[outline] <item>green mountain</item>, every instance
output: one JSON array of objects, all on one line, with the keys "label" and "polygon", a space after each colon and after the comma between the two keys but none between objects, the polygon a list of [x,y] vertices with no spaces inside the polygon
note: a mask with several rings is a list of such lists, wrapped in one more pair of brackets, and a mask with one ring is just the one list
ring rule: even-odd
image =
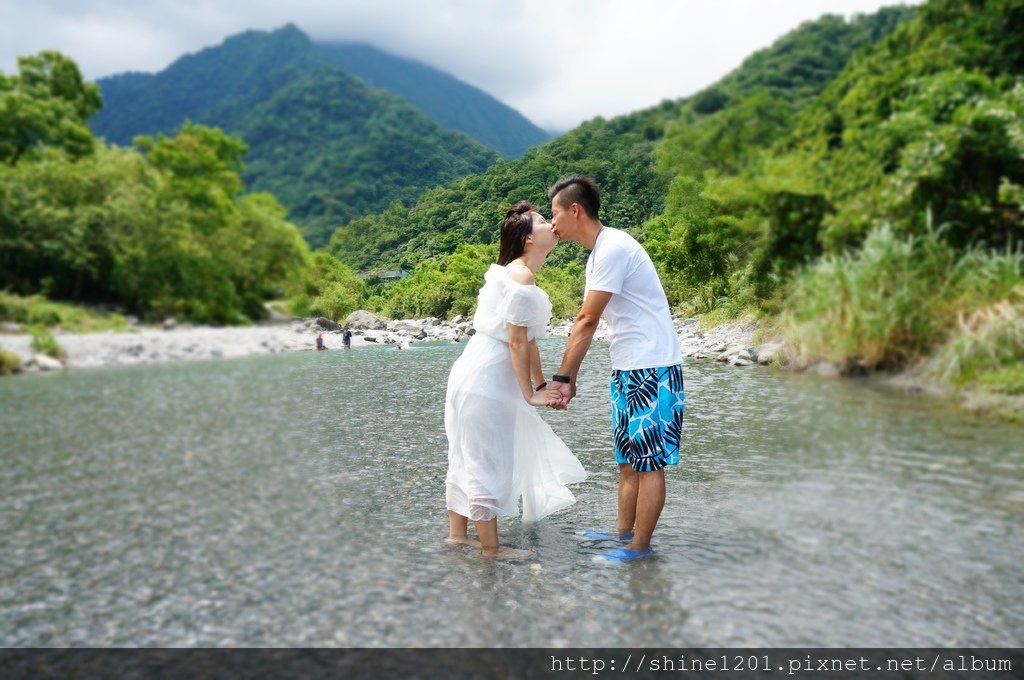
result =
[{"label": "green mountain", "polygon": [[510,158],[520,157],[528,148],[548,141],[552,136],[535,125],[518,112],[485,93],[443,72],[419,62],[394,56],[368,45],[349,43],[316,44],[317,55],[324,61],[338,66],[348,72],[359,76],[370,85],[389,91],[405,99],[448,129],[461,131]]},{"label": "green mountain", "polygon": [[315,246],[325,243],[333,230],[356,216],[381,210],[396,201],[413,201],[422,191],[484,169],[498,159],[497,154],[462,133],[449,131],[397,96],[367,86],[362,80],[320,60],[310,40],[293,25],[270,33],[251,31],[229,38],[222,45],[183,57],[157,75],[129,74],[99,81],[106,105],[92,123],[93,130],[113,143],[126,144],[139,134],[172,133],[187,119],[241,136],[249,146],[245,181],[251,190],[275,193],[289,211],[289,218],[302,226],[308,241]]},{"label": "green mountain", "polygon": [[[411,268],[425,259],[452,252],[461,243],[493,243],[496,239],[496,227],[508,204],[524,198],[544,207],[546,187],[569,172],[594,174],[605,196],[601,217],[606,224],[633,229],[663,213],[671,179],[693,153],[717,155],[730,166],[743,163],[744,155],[771,145],[794,128],[798,114],[835,79],[855,52],[893,30],[913,10],[894,8],[848,21],[831,15],[803,25],[771,46],[750,56],[738,69],[698,95],[609,120],[596,118],[542,146],[531,149],[521,158],[496,164],[482,174],[465,177],[445,187],[428,191],[410,208],[395,206],[380,214],[355,220],[335,233],[330,248],[336,256],[355,267],[400,266]],[[554,253],[555,263],[581,259],[583,252],[572,244],[564,244]]]}]

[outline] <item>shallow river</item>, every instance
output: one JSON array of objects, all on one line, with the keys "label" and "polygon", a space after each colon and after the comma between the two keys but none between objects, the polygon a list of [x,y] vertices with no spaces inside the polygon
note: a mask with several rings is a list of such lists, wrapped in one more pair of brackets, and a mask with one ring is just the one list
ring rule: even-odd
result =
[{"label": "shallow river", "polygon": [[[442,402],[448,369],[464,345],[434,344],[399,352],[387,347],[14,377],[0,380],[0,646],[601,646],[1021,646],[1024,641],[1024,429],[968,419],[942,400],[887,392],[868,382],[834,380],[693,361],[685,366],[687,405],[684,463],[668,473],[668,502],[654,540],[655,556],[630,565],[598,565],[592,559],[605,545],[578,540],[579,530],[613,523],[617,472],[611,456],[607,347],[596,344],[581,372],[581,394],[567,413],[545,412],[545,417],[582,460],[591,478],[575,487],[577,505],[533,525],[501,520],[503,541],[536,550],[536,559],[518,564],[484,560],[470,548],[447,546],[443,483],[447,465]],[[541,343],[549,373],[560,355],[563,339]]]}]

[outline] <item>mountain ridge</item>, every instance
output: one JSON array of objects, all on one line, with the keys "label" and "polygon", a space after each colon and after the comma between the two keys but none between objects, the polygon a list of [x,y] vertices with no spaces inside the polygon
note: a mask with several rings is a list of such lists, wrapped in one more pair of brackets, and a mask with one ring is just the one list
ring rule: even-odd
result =
[{"label": "mountain ridge", "polygon": [[528,148],[547,142],[553,135],[537,126],[520,113],[486,92],[468,84],[445,72],[422,62],[396,56],[366,43],[346,42],[315,42],[313,46],[322,59],[362,78],[370,85],[397,94],[425,112],[446,128],[461,131],[510,158],[520,157]]},{"label": "mountain ridge", "polygon": [[461,132],[446,130],[429,116],[396,95],[368,86],[361,78],[318,59],[309,37],[292,24],[272,32],[248,31],[230,37],[220,44],[182,57],[152,77],[136,74],[99,82],[107,105],[92,121],[93,131],[114,143],[126,145],[137,135],[170,134],[186,121],[217,127],[242,138],[248,146],[246,182],[253,191],[269,191],[279,197],[312,246],[324,245],[335,228],[360,215],[385,209],[395,201],[412,202],[425,190],[484,169],[499,159],[498,153]]}]

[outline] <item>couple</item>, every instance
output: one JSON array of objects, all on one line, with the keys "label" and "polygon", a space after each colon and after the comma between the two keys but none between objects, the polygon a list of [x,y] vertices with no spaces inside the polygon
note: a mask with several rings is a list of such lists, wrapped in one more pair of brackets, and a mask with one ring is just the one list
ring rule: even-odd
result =
[{"label": "couple", "polygon": [[[501,228],[498,263],[488,269],[473,321],[476,332],[450,372],[446,395],[445,428],[449,443],[449,466],[446,482],[450,542],[477,545],[468,535],[468,522],[472,519],[484,555],[501,559],[529,558],[533,552],[499,546],[497,516],[517,514],[520,496],[524,521],[534,521],[576,502],[567,485],[587,478],[582,465],[534,409],[542,405],[565,410],[576,393],[576,376],[603,313],[607,322],[612,365],[611,398],[616,461],[619,465],[618,510],[615,531],[584,531],[586,538],[621,542],[622,546],[602,552],[600,559],[626,561],[650,555],[650,540],[665,502],[664,466],[678,464],[684,406],[681,354],[664,291],[646,250],[627,233],[600,224],[600,192],[592,177],[572,176],[558,181],[550,190],[552,220],[549,224],[534,205],[522,200],[508,211]],[[586,268],[585,299],[573,325],[559,371],[547,382],[542,372],[536,337],[545,335],[552,308],[546,293],[534,284],[534,277],[560,238],[578,241],[591,251]]]}]

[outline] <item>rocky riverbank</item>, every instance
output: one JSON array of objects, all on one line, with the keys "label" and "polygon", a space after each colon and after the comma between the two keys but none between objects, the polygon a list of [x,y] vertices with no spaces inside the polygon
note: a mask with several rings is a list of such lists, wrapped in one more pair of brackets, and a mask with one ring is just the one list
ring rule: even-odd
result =
[{"label": "rocky riverbank", "polygon": [[[194,326],[169,322],[160,327],[135,327],[127,331],[77,334],[57,331],[52,335],[66,356],[63,362],[33,351],[31,336],[12,324],[6,324],[0,335],[0,349],[17,356],[21,361],[22,369],[27,372],[59,370],[65,368],[98,368],[112,366],[137,365],[175,361],[241,357],[297,351],[314,351],[320,335],[325,349],[343,349],[342,326],[327,319],[294,319],[290,322],[242,327],[220,327]],[[451,340],[457,333],[461,338],[469,324],[455,324],[434,319],[403,321],[388,321],[363,313],[356,313],[356,323],[352,325],[352,348],[379,345],[393,345],[404,348],[414,341],[429,340]]]},{"label": "rocky riverbank", "polygon": [[[55,331],[54,338],[66,355],[63,362],[33,351],[31,336],[9,322],[0,326],[0,349],[19,357],[23,372],[55,371],[70,368],[96,368],[190,360],[228,358],[315,350],[319,335],[326,350],[343,349],[343,326],[352,330],[352,348],[390,346],[404,350],[419,342],[463,341],[474,334],[470,318],[462,316],[450,320],[432,319],[386,320],[364,311],[355,312],[340,324],[327,319],[294,319],[280,323],[242,327],[197,327],[166,322],[162,327],[136,327],[128,331],[78,334]],[[701,329],[699,317],[673,319],[684,360],[713,360],[739,367],[756,365],[788,365],[781,341],[754,342],[761,323],[752,317],[725,323],[710,329]],[[911,371],[881,379],[882,386],[914,394],[924,394],[956,399],[967,412],[995,415],[1001,419],[1024,421],[1024,396],[1011,396],[965,391],[954,395],[950,389],[924,379]],[[787,366],[825,376],[841,376],[841,368],[824,362],[807,367]],[[550,335],[567,337],[573,324],[570,320],[552,325]],[[605,339],[607,330],[602,319],[594,338]]]},{"label": "rocky riverbank", "polygon": [[[767,365],[781,360],[781,342],[755,343],[754,338],[761,324],[756,319],[747,318],[721,324],[712,329],[701,330],[699,317],[677,317],[673,319],[684,359],[710,359],[736,366],[747,366],[756,364]],[[551,335],[567,337],[572,329],[572,321],[568,320],[554,326],[550,330]],[[594,339],[604,339],[606,335],[606,324],[602,318]]]},{"label": "rocky riverbank", "polygon": [[[470,318],[462,316],[450,320],[432,319],[387,320],[359,310],[340,323],[325,319],[294,319],[289,322],[243,327],[196,327],[168,322],[161,327],[136,327],[128,331],[80,334],[55,332],[54,337],[67,356],[63,362],[34,352],[30,335],[9,324],[0,333],[0,349],[18,355],[25,371],[46,371],[67,368],[93,368],[190,360],[226,358],[315,350],[318,335],[327,350],[343,349],[343,326],[352,330],[352,348],[390,345],[402,350],[418,342],[465,340],[474,334]],[[755,346],[752,340],[758,322],[747,320],[723,324],[710,331],[702,331],[696,318],[677,318],[676,327],[684,357],[715,359],[739,366],[771,363],[778,355],[778,344]],[[551,335],[567,337],[572,325],[571,320],[550,327]],[[603,321],[595,337],[604,339],[606,331]]]}]

